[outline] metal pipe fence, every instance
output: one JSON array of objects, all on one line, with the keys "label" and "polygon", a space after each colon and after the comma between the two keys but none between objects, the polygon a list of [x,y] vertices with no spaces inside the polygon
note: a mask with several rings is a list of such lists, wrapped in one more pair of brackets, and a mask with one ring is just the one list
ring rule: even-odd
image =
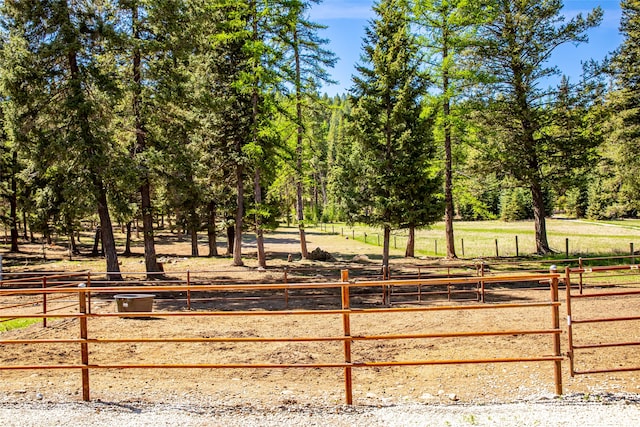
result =
[{"label": "metal pipe fence", "polygon": [[[640,274],[639,265],[566,268],[565,271],[568,349],[570,376],[586,374],[639,371],[640,366],[627,363],[638,359],[635,357],[625,358],[626,366],[620,363],[618,367],[600,366],[594,352],[605,351],[627,347],[640,347],[640,342],[633,334],[640,316],[633,316],[616,314],[615,308],[625,304],[637,304],[640,297]],[[579,301],[597,300],[602,307],[606,301],[612,303],[613,310],[601,309],[598,313],[586,312],[579,306]],[[621,337],[612,337],[612,332],[605,329],[607,325],[620,323],[628,325],[628,333]],[[576,330],[576,326],[589,324],[589,330],[596,333],[596,337],[586,336],[585,330]],[[590,363],[596,367],[576,369],[576,361]],[[603,316],[603,312],[609,313]]]},{"label": "metal pipe fence", "polygon": [[[73,294],[77,299],[76,310],[56,313],[55,319],[72,319],[80,325],[77,338],[56,339],[52,338],[0,340],[1,345],[78,345],[77,350],[69,354],[69,361],[46,364],[14,364],[1,362],[0,370],[81,370],[83,400],[90,400],[90,371],[108,369],[341,369],[344,373],[345,403],[353,404],[353,369],[406,366],[549,362],[554,364],[553,374],[556,394],[562,394],[561,365],[558,288],[558,274],[492,276],[483,279],[490,283],[517,283],[534,280],[549,282],[550,298],[539,302],[443,305],[428,305],[417,307],[401,307],[381,306],[369,308],[353,307],[353,292],[371,291],[384,286],[437,286],[453,282],[460,284],[478,282],[473,278],[427,279],[414,279],[354,282],[349,280],[348,271],[342,271],[341,281],[321,283],[194,285],[189,284],[149,286],[78,286],[57,288],[0,290],[0,297],[8,294],[35,295],[42,293],[52,296]],[[306,361],[281,363],[244,362],[160,363],[155,362],[133,363],[118,360],[100,361],[100,346],[122,343],[178,343],[240,342],[257,345],[273,342],[325,343],[334,342],[343,345],[343,358],[308,364]],[[93,335],[91,325],[95,322],[116,318],[150,317],[171,319],[189,317],[209,318],[228,317],[243,319],[255,316],[268,316],[280,322],[292,316],[318,316],[329,325],[339,317],[342,333],[317,336],[272,336],[264,335],[247,337],[227,336],[205,336],[197,337],[179,336],[165,337],[159,336],[106,338]],[[188,291],[192,293],[211,293],[235,291],[266,292],[329,290],[339,293],[340,300],[336,308],[286,310],[184,310],[180,311],[157,309],[152,312],[114,312],[113,304],[100,310],[90,310],[90,297],[102,299],[117,293],[144,292],[167,297]],[[550,348],[541,354],[486,358],[452,359],[421,359],[411,358],[362,360],[354,357],[353,343],[370,341],[429,340],[443,338],[461,340],[480,337],[523,337],[548,335],[552,338]],[[360,316],[400,315],[404,313],[431,315],[446,311],[452,312],[463,311],[473,312],[504,311],[512,309],[549,309],[549,327],[485,330],[466,330],[460,325],[452,325],[453,329],[445,332],[409,332],[387,331],[383,333],[356,329],[353,319]],[[48,318],[48,313],[22,313],[14,308],[12,312],[1,315],[16,318]],[[177,333],[184,333],[176,323]]]}]

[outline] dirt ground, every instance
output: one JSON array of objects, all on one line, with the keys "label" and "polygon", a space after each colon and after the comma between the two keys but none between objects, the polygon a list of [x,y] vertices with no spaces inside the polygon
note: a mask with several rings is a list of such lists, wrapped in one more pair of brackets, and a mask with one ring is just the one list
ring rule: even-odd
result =
[{"label": "dirt ground", "polygon": [[[402,334],[426,334],[469,331],[513,331],[503,336],[356,341],[352,344],[353,362],[428,360],[458,360],[548,356],[553,352],[551,334],[525,335],[517,331],[551,328],[550,307],[450,311],[400,312],[351,315],[351,336]],[[344,373],[342,368],[286,369],[91,369],[91,399],[124,402],[131,400],[164,401],[197,398],[229,404],[262,403],[277,405],[315,403],[344,404]],[[511,402],[526,399],[554,398],[553,362],[527,362],[521,363],[465,364],[353,368],[354,403],[368,405],[391,404],[395,402]],[[340,337],[343,333],[342,315],[289,315],[281,317],[260,314],[264,311],[285,308],[284,298],[279,293],[272,299],[193,301],[192,311],[252,311],[253,316],[177,317],[151,316],[145,319],[106,317],[88,319],[89,338],[112,339],[128,338],[271,337]],[[134,364],[157,363],[175,364],[312,363],[339,363],[345,361],[342,341],[302,342],[111,343],[89,344],[91,364]],[[367,255],[375,267],[378,248],[324,233],[309,233],[309,250],[319,247],[335,255],[337,263],[324,263],[298,260],[295,230],[290,229],[268,235],[267,244],[271,265],[348,268],[356,255]],[[36,399],[67,401],[81,399],[81,379],[79,370],[0,370],[0,392],[5,400]],[[640,393],[640,371],[570,376],[568,358],[562,361],[564,394],[583,394],[586,400],[608,393]],[[79,343],[61,344],[1,344],[0,365],[80,364]],[[278,278],[279,273],[257,272],[254,259],[247,259],[247,267],[231,267],[229,258],[189,260],[190,242],[172,242],[165,267],[167,274],[204,267],[220,271],[225,278]],[[576,369],[622,368],[638,366],[640,346],[620,346],[607,349],[584,349],[576,359]],[[639,321],[609,323],[607,327],[590,324],[574,326],[574,337],[577,343],[640,342]],[[607,317],[610,313],[630,317],[638,316],[638,297],[627,296],[615,299],[584,300],[574,304],[573,318]],[[50,319],[47,329],[36,323],[24,329],[0,333],[0,340],[33,339],[72,339],[80,337],[78,320]],[[549,291],[498,285],[488,289],[486,307],[507,302],[548,301]],[[339,308],[341,296],[333,294],[320,298],[305,297],[290,300],[290,309]],[[186,311],[185,299],[155,298],[154,313]],[[393,304],[393,308],[477,305],[475,301],[446,302],[433,296],[418,304]],[[385,308],[378,293],[353,293],[352,305],[373,308]],[[116,304],[109,295],[92,299],[93,313],[116,312]],[[562,354],[568,351],[566,305],[561,292]],[[123,259],[123,271],[141,271],[140,259]],[[51,262],[51,269],[64,269],[63,261]],[[294,262],[286,262],[287,254],[294,254]],[[159,247],[159,254],[168,253],[168,248]],[[3,305],[9,303],[11,297],[4,297]],[[391,252],[399,257],[400,249]],[[56,304],[74,303],[62,300]],[[407,301],[417,298],[409,294]]]}]

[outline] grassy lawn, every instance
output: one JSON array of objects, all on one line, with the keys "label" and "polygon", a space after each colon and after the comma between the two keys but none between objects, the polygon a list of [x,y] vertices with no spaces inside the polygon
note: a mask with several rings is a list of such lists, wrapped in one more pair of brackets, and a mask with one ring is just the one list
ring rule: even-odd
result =
[{"label": "grassy lawn", "polygon": [[42,322],[42,319],[38,318],[29,319],[25,318],[15,319],[4,319],[0,318],[0,332],[4,332],[12,330],[26,327],[36,323]]},{"label": "grassy lawn", "polygon": [[[640,249],[640,220],[610,221],[582,221],[555,219],[546,219],[547,233],[550,246],[560,254],[565,255],[567,242],[569,247],[569,256],[601,256],[630,254],[630,244],[634,243],[634,249]],[[499,256],[516,256],[516,239],[518,256],[527,256],[535,253],[535,234],[533,221],[506,222],[500,221],[484,221],[472,222],[458,221],[454,223],[455,242],[457,255],[466,258],[496,256],[496,240]],[[444,222],[438,222],[430,227],[416,232],[416,253],[428,256],[440,256],[445,255],[446,246]],[[382,244],[382,230],[362,225],[331,224],[319,226],[325,231],[346,235],[364,243],[366,234],[366,243],[373,245]],[[393,231],[391,242],[392,247],[403,248],[407,243],[407,230]]]}]

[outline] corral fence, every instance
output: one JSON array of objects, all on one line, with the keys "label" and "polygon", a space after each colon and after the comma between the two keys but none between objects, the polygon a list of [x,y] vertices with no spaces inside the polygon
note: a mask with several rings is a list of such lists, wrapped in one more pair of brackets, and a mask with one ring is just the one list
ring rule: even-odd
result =
[{"label": "corral fence", "polygon": [[[565,272],[568,350],[570,372],[571,376],[586,374],[640,371],[635,349],[640,348],[640,315],[619,315],[623,306],[638,307],[640,292],[640,266],[634,264],[619,266],[601,266],[572,268],[566,267]],[[588,312],[580,303],[588,300],[598,300],[598,313]],[[611,364],[618,366],[601,366],[600,357],[605,351]],[[578,363],[582,368],[575,368]]]},{"label": "corral fence", "polygon": [[[152,369],[339,369],[344,372],[345,402],[351,405],[353,401],[353,384],[352,373],[354,369],[407,366],[450,365],[547,362],[552,366],[555,394],[562,395],[560,334],[558,290],[559,275],[550,273],[495,276],[482,278],[485,284],[516,285],[522,283],[547,283],[549,296],[539,301],[479,303],[469,302],[453,305],[446,303],[407,307],[374,304],[354,307],[355,295],[377,294],[379,289],[390,286],[439,286],[452,284],[477,286],[478,278],[414,279],[378,281],[352,281],[346,269],[338,282],[271,284],[221,284],[205,285],[183,284],[148,286],[95,286],[96,282],[77,284],[78,276],[69,277],[69,286],[40,288],[0,289],[0,296],[28,300],[45,293],[50,301],[57,297],[75,300],[75,308],[58,311],[53,314],[38,312],[32,301],[30,306],[11,305],[0,307],[0,318],[46,318],[65,319],[78,325],[77,336],[65,338],[0,339],[1,346],[21,345],[31,347],[46,345],[60,347],[56,354],[65,354],[63,360],[47,364],[25,364],[2,362],[0,370],[79,370],[82,374],[82,396],[87,402],[90,398],[90,372],[95,370]],[[266,343],[335,344],[342,348],[341,352],[331,354],[332,360],[310,363],[306,360],[285,363],[209,361],[188,363],[124,362],[117,360],[103,360],[100,351],[101,346],[135,343],[210,345],[214,343],[241,343],[249,345],[262,345]],[[150,317],[172,319],[189,317],[208,318],[234,317],[240,320],[259,316],[272,318],[276,322],[284,322],[294,316],[319,317],[328,324],[338,323],[322,336],[272,336],[272,330],[261,331],[260,336],[190,336],[183,330],[181,336],[151,336],[153,327],[142,337],[103,337],[93,332],[94,324],[120,318],[146,318]],[[358,353],[356,346],[371,342],[428,341],[442,338],[461,341],[489,337],[509,339],[509,343],[530,338],[549,336],[548,347],[533,355],[526,344],[515,351],[523,352],[516,355],[460,359],[436,358],[384,358]],[[541,311],[545,326],[529,326],[478,330],[460,320],[452,323],[446,331],[417,331],[405,333],[394,330],[378,331],[361,330],[362,325],[352,320],[359,316],[400,315],[404,314],[437,316],[445,312],[506,312],[501,317],[509,323],[509,310]],[[339,299],[336,308],[235,310],[202,308],[195,310],[173,303],[166,306],[160,304],[186,294],[224,295],[230,292],[312,292],[320,289],[335,292]],[[119,312],[113,303],[113,295],[138,291],[143,296],[152,292],[156,297],[154,312]],[[89,308],[93,298],[94,308]]]}]

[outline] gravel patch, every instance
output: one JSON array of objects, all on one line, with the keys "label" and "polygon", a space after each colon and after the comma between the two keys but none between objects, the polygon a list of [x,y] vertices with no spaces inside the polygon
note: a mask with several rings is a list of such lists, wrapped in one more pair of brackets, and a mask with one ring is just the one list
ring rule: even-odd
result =
[{"label": "gravel patch", "polygon": [[116,402],[99,401],[58,403],[36,399],[31,401],[9,402],[6,395],[0,402],[0,424],[4,426],[49,426],[54,425],[77,426],[110,426],[118,425],[135,426],[212,426],[358,426],[369,427],[386,426],[618,426],[637,426],[640,419],[640,395],[619,395],[615,394],[593,395],[578,394],[557,399],[546,398],[512,403],[479,405],[458,403],[446,404],[393,404],[377,406],[313,405],[294,404],[290,405],[268,406],[245,404],[222,405],[204,400],[195,401],[155,403],[138,401]]}]

